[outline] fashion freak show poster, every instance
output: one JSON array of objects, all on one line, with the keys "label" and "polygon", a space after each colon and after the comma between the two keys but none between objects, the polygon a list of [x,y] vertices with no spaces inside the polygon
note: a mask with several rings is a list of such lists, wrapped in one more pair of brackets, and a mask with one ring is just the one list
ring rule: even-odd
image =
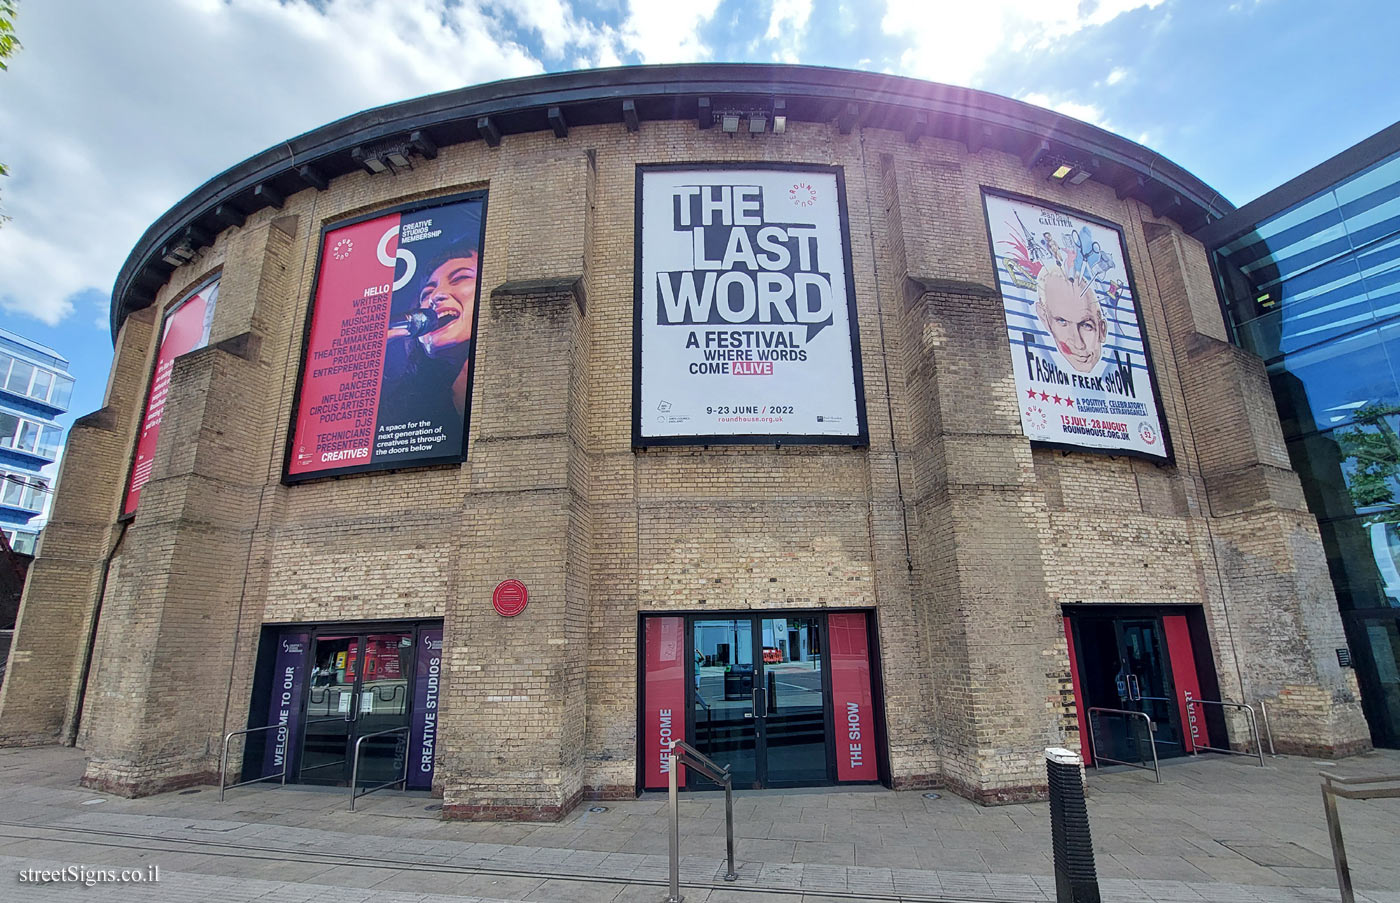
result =
[{"label": "fashion freak show poster", "polygon": [[1138,301],[1129,269],[1121,230],[1115,225],[1037,201],[983,191],[993,257],[1002,299],[1022,426],[1027,438],[1061,447],[1137,455],[1165,461],[1170,453]]}]

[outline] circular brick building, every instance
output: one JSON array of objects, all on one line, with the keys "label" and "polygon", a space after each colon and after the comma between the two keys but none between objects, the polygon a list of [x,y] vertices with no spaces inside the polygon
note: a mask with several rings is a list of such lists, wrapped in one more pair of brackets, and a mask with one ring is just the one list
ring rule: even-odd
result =
[{"label": "circular brick building", "polygon": [[664,786],[667,741],[683,738],[733,768],[739,786],[940,786],[989,804],[1044,794],[1043,747],[1064,746],[1123,762],[1253,744],[1248,724],[1213,701],[1265,703],[1277,749],[1339,756],[1368,746],[1354,679],[1332,650],[1345,645],[1316,526],[1291,471],[1261,362],[1228,342],[1205,252],[1190,234],[1231,208],[1213,189],[1153,151],[1077,120],[982,92],[864,73],[791,66],[690,65],[563,73],[479,86],[369,110],[281,143],[209,180],[152,225],[122,268],[111,302],[115,356],[106,406],[74,425],[50,523],[32,571],[0,705],[0,741],[75,742],[89,753],[87,785],[133,795],[214,779],[225,737],[234,732],[229,779],[405,786],[441,794],[446,816],[555,818],[586,798],[621,797]]}]

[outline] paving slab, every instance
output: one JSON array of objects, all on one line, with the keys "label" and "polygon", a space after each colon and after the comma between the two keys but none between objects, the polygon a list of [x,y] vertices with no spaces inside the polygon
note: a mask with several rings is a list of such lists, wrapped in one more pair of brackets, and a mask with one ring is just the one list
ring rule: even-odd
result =
[{"label": "paving slab", "polygon": [[[578,808],[557,823],[470,823],[441,821],[436,801],[422,794],[381,793],[362,800],[351,814],[345,791],[262,785],[232,790],[220,805],[215,787],[129,800],[81,789],[82,751],[44,748],[0,751],[0,865],[16,876],[23,863],[47,862],[125,867],[162,866],[160,890],[143,896],[123,887],[107,900],[230,900],[275,899],[282,903],[326,899],[324,887],[333,886],[338,903],[456,900],[607,901],[660,900],[667,873],[668,807],[654,795]],[[984,808],[950,794],[930,801],[921,794],[866,787],[855,790],[739,792],[735,798],[738,882],[725,883],[723,795],[698,793],[683,801],[681,878],[691,902],[879,900],[1040,903],[1054,900],[1048,806],[1034,803]],[[1266,760],[1266,767],[1220,756],[1169,765],[1159,786],[1139,772],[1089,772],[1089,812],[1104,900],[1160,903],[1309,903],[1336,898],[1317,772],[1400,773],[1400,755],[1386,750],[1336,762],[1287,757]],[[1400,903],[1400,803],[1342,801],[1341,810],[1360,901]],[[24,887],[45,899],[60,899],[68,889]],[[0,899],[29,899],[8,893],[0,876]],[[237,892],[223,893],[228,881],[242,882]]]}]

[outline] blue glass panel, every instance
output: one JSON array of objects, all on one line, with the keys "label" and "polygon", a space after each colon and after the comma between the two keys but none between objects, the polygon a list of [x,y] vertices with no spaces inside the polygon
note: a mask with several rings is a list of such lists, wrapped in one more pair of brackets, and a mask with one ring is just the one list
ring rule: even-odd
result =
[{"label": "blue glass panel", "polygon": [[[1313,431],[1330,429],[1349,422],[1358,408],[1376,404],[1400,404],[1400,393],[1386,345],[1400,345],[1400,336],[1393,326],[1384,332],[1396,337],[1388,343],[1376,330],[1348,336],[1302,352],[1288,355],[1268,367],[1285,435],[1294,436]],[[1396,347],[1393,359],[1400,360],[1400,347]]]}]

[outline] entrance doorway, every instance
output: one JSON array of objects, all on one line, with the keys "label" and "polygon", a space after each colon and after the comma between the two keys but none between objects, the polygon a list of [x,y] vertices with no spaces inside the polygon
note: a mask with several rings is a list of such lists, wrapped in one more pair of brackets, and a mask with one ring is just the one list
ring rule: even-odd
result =
[{"label": "entrance doorway", "polygon": [[[868,618],[865,612],[810,613],[763,612],[645,617],[643,626],[644,666],[643,787],[660,789],[668,784],[666,753],[671,739],[684,739],[718,763],[730,765],[735,787],[796,787],[879,780],[879,765]],[[708,779],[692,772],[679,777],[687,790],[714,787]]]},{"label": "entrance doorway", "polygon": [[392,781],[402,773],[408,738],[406,729],[393,734],[383,732],[409,727],[409,696],[408,675],[412,673],[413,635],[411,628],[358,633],[318,635],[313,639],[311,672],[298,780],[303,783],[345,785],[350,781],[357,741],[366,738],[360,746],[359,782],[370,785]]},{"label": "entrance doorway", "polygon": [[1066,635],[1071,645],[1071,667],[1085,759],[1089,762],[1094,752],[1103,758],[1134,762],[1151,760],[1153,744],[1159,759],[1191,754],[1197,745],[1210,745],[1206,733],[1206,718],[1195,701],[1204,698],[1201,691],[1202,671],[1213,688],[1213,670],[1197,668],[1189,621],[1192,614],[1203,623],[1199,611],[1179,614],[1158,609],[1127,609],[1119,607],[1096,610],[1085,607],[1065,610]]},{"label": "entrance doorway", "polygon": [[[828,766],[827,671],[821,627],[816,617],[768,618],[755,616],[729,619],[693,619],[690,631],[694,662],[690,691],[694,746],[714,760],[730,764],[735,786],[772,787],[823,784],[832,781]],[[688,788],[708,780],[693,772]]]},{"label": "entrance doorway", "polygon": [[[406,778],[407,789],[431,788],[437,733],[437,713],[442,667],[442,622],[400,624],[316,625],[264,629],[249,726],[268,725],[277,729],[254,737],[262,741],[262,755],[245,754],[244,779],[274,775],[285,767],[288,782],[348,786],[354,776],[358,786],[375,786]],[[355,769],[357,743],[359,747],[358,773]]]}]

